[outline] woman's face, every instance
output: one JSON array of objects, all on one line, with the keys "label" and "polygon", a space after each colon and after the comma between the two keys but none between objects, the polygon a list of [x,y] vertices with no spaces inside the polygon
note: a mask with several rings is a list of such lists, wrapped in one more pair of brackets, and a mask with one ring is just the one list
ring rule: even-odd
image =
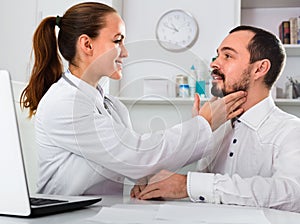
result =
[{"label": "woman's face", "polygon": [[111,13],[106,16],[106,27],[100,30],[98,37],[92,40],[93,54],[94,61],[92,62],[93,66],[95,65],[101,72],[100,76],[107,76],[113,79],[118,80],[122,78],[123,59],[128,56],[127,50],[124,45],[125,33],[125,26],[123,21],[120,16],[116,13]]}]

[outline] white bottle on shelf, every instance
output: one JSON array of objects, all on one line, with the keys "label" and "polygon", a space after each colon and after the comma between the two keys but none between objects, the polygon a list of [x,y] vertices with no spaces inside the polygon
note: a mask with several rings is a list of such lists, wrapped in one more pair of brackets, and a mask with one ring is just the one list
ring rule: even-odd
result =
[{"label": "white bottle on shelf", "polygon": [[188,78],[188,82],[190,90],[190,97],[194,97],[195,92],[196,88],[197,73],[196,69],[194,65],[192,65],[190,69],[191,69],[191,71]]}]

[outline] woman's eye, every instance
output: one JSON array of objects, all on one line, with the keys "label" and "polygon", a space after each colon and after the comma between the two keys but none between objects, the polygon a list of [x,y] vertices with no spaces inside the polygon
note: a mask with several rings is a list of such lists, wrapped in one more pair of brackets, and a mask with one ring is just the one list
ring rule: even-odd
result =
[{"label": "woman's eye", "polygon": [[115,44],[119,44],[123,43],[124,39],[124,35],[118,35],[114,38],[117,38],[113,41]]},{"label": "woman's eye", "polygon": [[122,41],[122,39],[119,39],[112,41],[116,44],[120,44]]}]

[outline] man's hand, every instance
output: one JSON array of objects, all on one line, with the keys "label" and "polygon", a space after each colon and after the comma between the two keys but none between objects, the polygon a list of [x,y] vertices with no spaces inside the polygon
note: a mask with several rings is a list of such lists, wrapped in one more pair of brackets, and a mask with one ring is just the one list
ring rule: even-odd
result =
[{"label": "man's hand", "polygon": [[133,188],[132,188],[130,192],[130,196],[133,198],[139,198],[137,197],[141,194],[139,193],[144,190],[147,185],[148,181],[148,178],[146,177],[139,179],[135,184]]},{"label": "man's hand", "polygon": [[151,178],[148,184],[140,193],[138,197],[140,199],[145,199],[158,198],[160,197],[165,198],[169,198],[178,199],[188,197],[186,184],[187,180],[187,176],[185,175],[177,174],[166,170],[162,170]]}]

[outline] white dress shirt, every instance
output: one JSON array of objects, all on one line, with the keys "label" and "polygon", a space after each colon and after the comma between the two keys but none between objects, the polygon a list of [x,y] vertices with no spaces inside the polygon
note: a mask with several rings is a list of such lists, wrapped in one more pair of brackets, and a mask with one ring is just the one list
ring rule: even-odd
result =
[{"label": "white dress shirt", "polygon": [[197,170],[202,172],[189,172],[187,183],[188,195],[192,201],[201,201],[215,203],[233,204],[275,208],[285,210],[300,212],[300,119],[292,115],[285,113],[275,106],[274,102],[271,97],[268,97],[244,113],[239,119],[234,122],[234,129],[229,121],[214,132],[212,141],[209,145],[209,149],[205,153],[205,157],[198,162]]},{"label": "white dress shirt", "polygon": [[[122,193],[124,176],[135,179],[158,172],[162,169],[168,169],[175,170],[189,163],[199,160],[204,152],[200,148],[205,148],[212,133],[208,122],[203,118],[198,116],[164,131],[147,134],[138,134],[132,128],[128,110],[120,101],[111,96],[103,97],[98,90],[68,72],[66,72],[60,80],[51,86],[38,105],[35,122],[36,137],[39,155],[38,160],[39,169],[38,188],[39,193],[74,195],[93,194],[115,194]],[[104,100],[109,108],[104,109]]]}]

